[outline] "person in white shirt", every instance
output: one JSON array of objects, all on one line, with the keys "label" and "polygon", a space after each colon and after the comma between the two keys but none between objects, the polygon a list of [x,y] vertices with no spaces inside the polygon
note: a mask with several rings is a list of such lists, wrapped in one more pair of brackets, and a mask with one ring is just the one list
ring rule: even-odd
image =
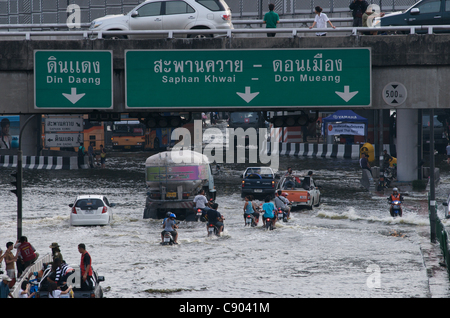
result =
[{"label": "person in white shirt", "polygon": [[61,291],[58,287],[56,283],[51,283],[49,284],[48,293],[48,298],[70,298],[70,292],[72,289],[73,288],[71,284],[66,291]]},{"label": "person in white shirt", "polygon": [[28,281],[23,281],[21,285],[20,293],[19,294],[18,298],[32,298],[35,294],[35,292],[34,292],[30,294],[30,286],[31,286]]},{"label": "person in white shirt", "polygon": [[195,205],[195,209],[204,209],[208,204],[208,200],[205,195],[205,191],[202,189],[197,196],[196,195],[193,201]]},{"label": "person in white shirt", "polygon": [[[331,22],[325,13],[322,13],[322,9],[323,10],[320,6],[316,6],[315,9],[316,16],[314,21],[313,25],[308,28],[312,29],[317,23],[317,28],[322,29],[327,28],[326,22],[327,24],[327,21],[334,30],[336,28]],[[319,32],[315,34],[317,35],[315,36],[326,36],[326,32]]]}]

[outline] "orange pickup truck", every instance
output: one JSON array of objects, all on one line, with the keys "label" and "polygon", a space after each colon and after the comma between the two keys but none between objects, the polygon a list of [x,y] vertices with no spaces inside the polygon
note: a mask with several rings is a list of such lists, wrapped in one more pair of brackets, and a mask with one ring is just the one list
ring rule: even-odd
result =
[{"label": "orange pickup truck", "polygon": [[287,199],[292,203],[292,207],[305,207],[312,210],[314,206],[317,207],[320,205],[320,191],[315,185],[312,177],[308,176],[304,177],[292,175],[288,176],[283,176],[279,182],[277,186],[277,190],[281,189],[284,192],[288,193]]}]

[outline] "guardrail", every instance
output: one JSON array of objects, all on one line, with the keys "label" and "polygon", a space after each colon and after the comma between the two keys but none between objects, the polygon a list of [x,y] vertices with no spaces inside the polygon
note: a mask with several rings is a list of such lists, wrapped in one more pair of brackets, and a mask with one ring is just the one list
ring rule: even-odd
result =
[{"label": "guardrail", "polygon": [[[440,247],[449,277],[450,281],[450,254],[449,245],[450,247],[448,233],[440,218],[436,215],[435,229],[437,242],[439,243]],[[430,227],[434,226],[433,225],[431,214],[430,197],[430,193],[428,193],[428,206],[430,223]],[[434,232],[432,228],[430,228],[430,232]],[[436,209],[436,205],[434,208]]]},{"label": "guardrail", "polygon": [[22,282],[27,279],[30,273],[38,271],[42,269],[44,263],[48,263],[52,261],[53,260],[52,255],[53,254],[49,253],[44,256],[40,258],[34,263],[25,269],[22,274],[17,280],[11,292],[13,298],[18,298],[21,287]]},{"label": "guardrail", "polygon": [[[302,24],[313,23],[315,19],[313,18],[303,18],[301,19],[280,19],[280,24],[297,24],[295,23]],[[237,25],[242,24],[250,25],[253,24],[263,24],[265,20],[259,19],[249,19],[245,20],[232,20],[232,23]],[[330,18],[330,19],[333,23],[342,22],[352,22],[354,18],[348,17],[346,18]]]},{"label": "guardrail", "polygon": [[[50,23],[46,24],[0,24],[0,29],[69,29],[73,31],[77,31],[87,29],[90,27],[91,23],[84,23],[78,24],[76,28],[72,25],[66,23],[62,24],[53,24]],[[304,18],[302,19],[280,19],[280,24],[300,24],[313,23],[315,18]],[[244,24],[248,25],[257,24],[263,24],[264,21],[261,19],[247,19],[245,20],[232,20],[232,23],[236,25],[240,25]],[[354,20],[350,18],[335,18],[329,19],[333,22],[351,22]]]},{"label": "guardrail", "polygon": [[414,34],[423,31],[428,34],[432,34],[437,30],[450,30],[450,25],[431,25],[429,26],[414,26],[378,27],[374,28],[360,27],[348,27],[326,28],[322,29],[316,28],[312,29],[306,28],[279,28],[275,29],[257,28],[251,28],[220,30],[205,29],[197,30],[153,30],[139,31],[135,30],[121,31],[97,31],[91,30],[69,31],[18,31],[0,32],[0,37],[25,37],[26,40],[31,40],[32,37],[39,36],[57,37],[62,36],[73,37],[77,36],[86,39],[102,39],[111,36],[120,36],[124,37],[130,35],[147,37],[156,36],[171,39],[175,37],[174,35],[193,35],[201,33],[207,35],[223,36],[231,38],[233,35],[244,34],[261,34],[272,33],[289,34],[293,37],[299,37],[301,33],[318,33],[322,32],[335,33],[335,32],[346,33],[356,36],[363,32],[378,31],[378,33],[394,32],[398,32]]},{"label": "guardrail", "polygon": [[90,23],[84,23],[77,25],[80,28],[74,28],[73,27],[73,26],[66,23],[62,24],[58,24],[51,23],[47,24],[0,24],[0,29],[69,29],[73,28],[73,29],[76,30],[86,28],[87,30],[90,26]]}]

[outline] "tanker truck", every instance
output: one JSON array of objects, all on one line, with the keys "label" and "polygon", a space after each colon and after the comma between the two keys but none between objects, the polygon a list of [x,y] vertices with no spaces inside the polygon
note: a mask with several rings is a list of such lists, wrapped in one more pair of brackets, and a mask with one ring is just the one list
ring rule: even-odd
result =
[{"label": "tanker truck", "polygon": [[159,219],[164,218],[167,212],[176,213],[177,219],[189,221],[195,221],[195,213],[193,200],[202,188],[204,190],[208,200],[215,199],[216,193],[213,177],[207,156],[194,151],[184,150],[183,156],[190,158],[187,162],[178,163],[180,160],[174,157],[172,158],[173,152],[169,151],[158,153],[146,159],[145,166],[145,174],[147,190],[146,204],[144,211],[144,219],[150,218]]}]

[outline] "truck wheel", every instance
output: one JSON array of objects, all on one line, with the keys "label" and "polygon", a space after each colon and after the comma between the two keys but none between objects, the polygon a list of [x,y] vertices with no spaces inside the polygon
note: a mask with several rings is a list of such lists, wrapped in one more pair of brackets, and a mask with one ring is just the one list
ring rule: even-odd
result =
[{"label": "truck wheel", "polygon": [[146,219],[152,218],[153,219],[157,219],[157,210],[155,209],[151,209],[147,207],[144,209],[144,213],[143,218]]},{"label": "truck wheel", "polygon": [[315,206],[315,207],[319,207],[320,205],[320,197],[319,195],[318,202]]}]

